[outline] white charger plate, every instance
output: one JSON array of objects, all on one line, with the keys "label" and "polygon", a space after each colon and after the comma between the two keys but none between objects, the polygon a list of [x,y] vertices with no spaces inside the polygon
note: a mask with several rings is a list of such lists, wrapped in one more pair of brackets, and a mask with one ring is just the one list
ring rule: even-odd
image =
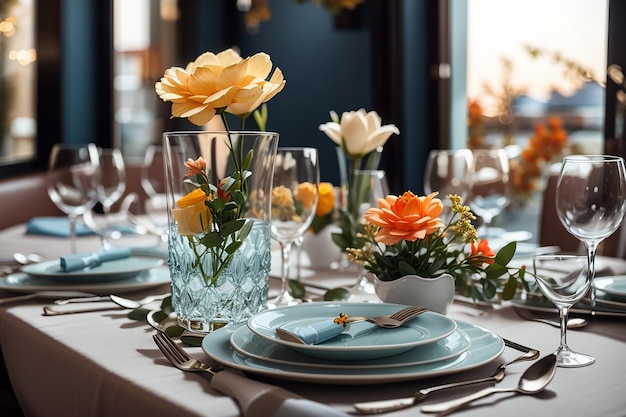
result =
[{"label": "white charger plate", "polygon": [[148,270],[135,275],[130,278],[111,282],[99,283],[83,283],[79,284],[67,283],[60,283],[46,278],[31,276],[25,273],[17,273],[9,275],[0,280],[0,289],[23,293],[30,293],[42,291],[78,291],[101,295],[107,295],[113,293],[120,293],[136,291],[170,283],[169,269],[164,267],[159,267]]},{"label": "white charger plate", "polygon": [[[498,335],[481,327],[463,322],[458,320],[458,327],[470,337],[471,345],[467,351],[454,358],[424,364],[366,369],[347,369],[325,368],[279,364],[240,355],[230,344],[230,336],[245,324],[243,323],[225,327],[207,335],[203,340],[202,347],[206,354],[216,361],[224,365],[254,374],[280,379],[327,384],[368,384],[387,383],[428,378],[460,372],[476,368],[493,361],[501,355],[504,350],[504,342]],[[393,358],[402,358],[401,354]]]},{"label": "white charger plate", "polygon": [[230,335],[230,345],[239,353],[245,356],[279,364],[319,368],[354,369],[367,369],[424,364],[456,357],[470,348],[471,341],[468,335],[459,329],[447,337],[436,342],[416,347],[404,353],[385,358],[362,361],[331,361],[304,355],[284,345],[274,343],[253,333],[246,326],[242,326]]},{"label": "white charger plate", "polygon": [[620,275],[621,276],[616,276],[598,277],[594,279],[594,284],[597,289],[602,291],[617,300],[626,301],[626,276]]},{"label": "white charger plate", "polygon": [[84,268],[79,270],[68,272],[61,271],[59,260],[48,261],[29,265],[22,267],[22,272],[35,277],[40,277],[62,283],[78,284],[89,283],[101,283],[127,279],[147,270],[158,267],[165,263],[162,259],[151,257],[131,256],[131,257],[103,262],[102,264],[91,268]]},{"label": "white charger plate", "polygon": [[421,314],[398,328],[386,329],[367,322],[351,324],[349,329],[337,337],[316,345],[300,344],[283,340],[276,335],[276,329],[288,323],[305,325],[334,318],[345,312],[349,316],[376,316],[392,314],[407,306],[384,303],[321,302],[281,307],[264,311],[253,316],[247,322],[248,328],[254,333],[273,343],[283,344],[307,355],[330,360],[355,360],[376,359],[403,353],[417,346],[435,342],[452,334],[457,328],[456,322],[443,315],[429,311]]}]

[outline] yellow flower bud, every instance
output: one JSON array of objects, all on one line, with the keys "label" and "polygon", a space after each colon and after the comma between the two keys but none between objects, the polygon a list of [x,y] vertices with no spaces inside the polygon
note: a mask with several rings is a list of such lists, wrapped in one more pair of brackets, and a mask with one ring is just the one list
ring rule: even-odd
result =
[{"label": "yellow flower bud", "polygon": [[211,227],[212,219],[211,214],[205,203],[206,195],[202,190],[198,188],[189,193],[177,201],[178,208],[172,209],[172,213],[178,227],[178,234],[186,236],[195,235],[209,231]]}]

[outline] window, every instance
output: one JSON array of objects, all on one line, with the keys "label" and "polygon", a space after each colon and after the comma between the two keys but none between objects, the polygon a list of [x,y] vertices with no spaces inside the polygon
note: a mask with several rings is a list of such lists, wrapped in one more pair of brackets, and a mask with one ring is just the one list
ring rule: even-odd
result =
[{"label": "window", "polygon": [[36,125],[35,104],[36,66],[37,54],[35,48],[35,13],[33,0],[20,0],[18,1],[0,1],[0,163],[7,163],[32,159],[36,152]]}]

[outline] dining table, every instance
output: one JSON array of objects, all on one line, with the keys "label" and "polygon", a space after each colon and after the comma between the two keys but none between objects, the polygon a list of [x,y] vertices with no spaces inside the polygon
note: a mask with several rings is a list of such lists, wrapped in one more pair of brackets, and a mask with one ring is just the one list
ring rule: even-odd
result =
[{"label": "dining table", "polygon": [[[0,303],[0,347],[6,372],[23,414],[28,417],[89,416],[100,417],[189,416],[233,417],[242,415],[237,401],[212,387],[210,374],[182,372],[168,362],[152,340],[156,330],[145,321],[128,318],[128,311],[108,301],[59,306],[53,302],[83,288],[78,285],[60,283],[52,288],[0,285],[0,300],[36,293],[31,299]],[[579,368],[558,368],[552,381],[542,392],[532,395],[509,393],[492,395],[455,411],[457,416],[605,416],[626,416],[626,397],[623,389],[626,377],[626,307],[623,314],[603,315],[580,312],[588,321],[587,327],[567,332],[570,348],[595,356],[595,364]],[[358,415],[352,405],[357,402],[409,397],[420,388],[492,375],[499,365],[520,355],[519,351],[506,347],[498,358],[462,372],[393,381],[320,381],[265,375],[245,370],[245,378],[284,388],[305,398],[348,415]],[[559,330],[546,324],[529,320],[529,316],[554,318],[555,309],[525,309],[509,301],[477,303],[459,296],[448,309],[447,317],[486,329],[501,337],[539,350],[541,358],[551,353],[558,347]],[[12,252],[37,253],[47,260],[56,260],[71,249],[68,238],[26,233],[26,225],[21,224],[0,231],[0,256],[11,256]],[[170,292],[169,272],[165,261],[154,268],[155,280],[149,284],[125,285],[123,280],[109,285],[92,285],[87,292],[102,295],[117,294],[131,299]],[[356,285],[358,274],[328,269],[311,269],[303,262],[302,281],[308,292],[307,304],[318,302],[326,288],[348,287]],[[421,410],[422,405],[431,404],[476,391],[490,385],[484,384],[438,392],[408,408],[383,414],[396,417],[428,415]],[[163,243],[153,235],[127,234],[112,243],[117,247],[152,247],[166,250]],[[521,375],[532,362],[519,362],[506,367],[506,377],[497,386],[515,388]],[[78,238],[79,251],[98,251],[102,241],[96,236],[87,234]],[[191,355],[209,364],[219,365],[203,348],[180,345]],[[44,316],[44,307],[83,308],[82,313]],[[270,293],[277,293],[280,281],[273,272],[270,281]],[[375,294],[363,294],[359,302],[379,302]],[[626,273],[625,261],[613,260],[619,272]],[[272,271],[281,266],[272,264]]]}]

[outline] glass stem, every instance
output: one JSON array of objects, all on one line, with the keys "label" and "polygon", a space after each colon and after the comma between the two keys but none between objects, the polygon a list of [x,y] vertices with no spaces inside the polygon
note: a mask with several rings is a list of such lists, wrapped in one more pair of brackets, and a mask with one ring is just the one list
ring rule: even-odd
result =
[{"label": "glass stem", "polygon": [[71,253],[77,253],[76,242],[76,219],[77,221],[76,215],[72,214],[68,215],[68,216],[70,231],[70,247]]},{"label": "glass stem", "polygon": [[595,271],[595,258],[597,250],[597,242],[591,242],[587,244],[588,275],[590,286],[590,299],[591,315],[596,315],[596,292],[594,283]]},{"label": "glass stem", "polygon": [[567,324],[569,311],[569,307],[559,307],[560,329],[560,350],[569,350],[567,343]]},{"label": "glass stem", "polygon": [[291,242],[281,242],[282,267],[281,270],[281,296],[287,293],[289,272],[289,260],[291,249]]}]

